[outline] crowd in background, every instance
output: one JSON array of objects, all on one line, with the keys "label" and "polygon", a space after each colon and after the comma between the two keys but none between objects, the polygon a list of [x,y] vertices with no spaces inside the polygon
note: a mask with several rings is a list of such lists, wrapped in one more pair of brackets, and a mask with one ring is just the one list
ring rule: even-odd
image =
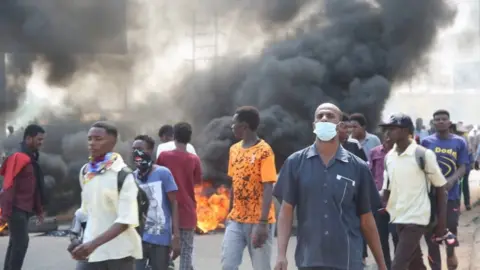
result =
[{"label": "crowd in background", "polygon": [[[256,108],[248,106],[238,108],[232,118],[232,133],[240,141],[230,147],[228,173],[232,180],[231,204],[221,250],[221,264],[223,270],[237,270],[241,264],[244,249],[248,250],[254,270],[271,270],[274,223],[278,225],[278,256],[274,269],[287,270],[286,248],[291,231],[294,208],[298,221],[295,262],[297,267],[304,270],[345,269],[363,269],[369,248],[380,269],[424,269],[419,241],[424,237],[428,244],[429,262],[432,269],[441,269],[440,243],[446,243],[448,269],[456,269],[458,263],[455,252],[461,191],[466,209],[470,211],[468,176],[471,169],[478,169],[480,133],[477,127],[451,123],[449,111],[441,110],[434,112],[429,130],[424,127],[421,119],[417,119],[416,126],[406,114],[392,115],[389,120],[379,126],[381,132],[376,135],[367,131],[367,119],[360,113],[346,114],[333,104],[325,103],[317,108],[312,122],[316,138],[313,144],[292,154],[286,161],[277,176],[273,149],[256,134],[261,119]],[[72,242],[68,249],[74,259],[78,261],[77,269],[144,269],[161,270],[172,269],[174,260],[179,257],[179,269],[194,270],[194,234],[197,221],[194,185],[201,183],[201,162],[191,144],[192,127],[186,122],[162,126],[157,134],[161,142],[155,149],[155,139],[142,133],[135,137],[131,146],[134,168],[130,170],[121,156],[113,151],[119,135],[116,127],[109,122],[101,121],[92,125],[87,136],[90,158],[79,172],[79,182],[82,188],[82,205],[76,212],[72,230]],[[45,202],[42,185],[43,177],[37,162],[45,131],[41,126],[33,124],[25,128],[21,149],[7,157],[0,172],[5,179],[0,197],[1,216],[0,225],[8,223],[11,228],[4,269],[13,270],[21,269],[28,245],[28,219],[36,214],[42,222]],[[278,222],[272,201],[274,196],[281,204]],[[395,249],[395,256],[391,258],[389,239],[391,234]]]}]

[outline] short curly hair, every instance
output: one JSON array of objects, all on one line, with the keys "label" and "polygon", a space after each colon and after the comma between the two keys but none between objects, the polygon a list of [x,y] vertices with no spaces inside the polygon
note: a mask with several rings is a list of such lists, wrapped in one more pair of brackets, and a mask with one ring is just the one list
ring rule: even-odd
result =
[{"label": "short curly hair", "polygon": [[257,108],[256,108],[252,106],[244,106],[238,108],[235,113],[237,117],[238,122],[243,122],[247,123],[249,127],[252,131],[256,131],[260,123],[260,114]]},{"label": "short curly hair", "polygon": [[367,126],[367,122],[366,118],[363,114],[359,113],[355,113],[350,115],[350,121],[354,121],[358,122],[358,123],[361,127],[365,127]]},{"label": "short curly hair", "polygon": [[173,128],[174,130],[174,138],[177,142],[185,144],[189,143],[191,140],[192,132],[192,128],[190,124],[186,122],[181,122],[176,124],[175,124]]},{"label": "short curly hair", "polygon": [[153,150],[155,145],[155,143],[154,139],[147,135],[141,134],[143,135],[137,135],[134,139],[134,141],[140,140],[145,142],[148,150]]}]

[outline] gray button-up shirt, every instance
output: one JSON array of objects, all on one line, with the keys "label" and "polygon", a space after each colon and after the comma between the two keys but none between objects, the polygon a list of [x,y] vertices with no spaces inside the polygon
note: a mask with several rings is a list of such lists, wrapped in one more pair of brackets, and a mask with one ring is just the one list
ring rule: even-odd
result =
[{"label": "gray button-up shirt", "polygon": [[312,145],[291,155],[286,161],[280,172],[277,184],[274,190],[275,196],[296,207],[298,223],[297,234],[297,245],[295,255],[296,267],[329,267],[337,269],[347,269],[351,270],[362,269],[362,255],[363,247],[360,226],[360,215],[371,212],[370,192],[373,188],[373,180],[368,167],[366,163],[340,146],[334,158],[325,167],[314,145]]}]

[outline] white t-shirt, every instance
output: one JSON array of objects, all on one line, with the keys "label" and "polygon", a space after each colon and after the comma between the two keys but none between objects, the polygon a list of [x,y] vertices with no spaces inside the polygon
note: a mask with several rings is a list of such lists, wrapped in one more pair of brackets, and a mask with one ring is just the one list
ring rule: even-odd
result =
[{"label": "white t-shirt", "polygon": [[[169,151],[177,149],[176,148],[175,141],[171,141],[169,142],[163,143],[158,145],[157,149],[156,158],[158,159],[159,156],[161,152],[165,151]],[[197,155],[195,150],[193,146],[189,143],[188,143],[186,148],[187,152],[191,153],[192,154]]]},{"label": "white t-shirt", "polygon": [[118,190],[118,180],[117,175],[120,170],[126,166],[122,158],[118,155],[117,159],[108,170],[101,174],[95,176],[89,180],[84,179],[82,172],[80,172],[80,184],[82,188],[82,205],[77,215],[88,217],[88,222],[83,237],[83,243],[91,241],[109,229],[115,223],[126,224],[130,225],[128,229],[115,238],[96,249],[89,257],[89,262],[96,262],[119,259],[127,257],[132,257],[136,259],[141,259],[143,255],[140,237],[135,229],[139,225],[138,214],[137,197],[138,189],[133,174],[129,174],[125,179],[120,192]]}]

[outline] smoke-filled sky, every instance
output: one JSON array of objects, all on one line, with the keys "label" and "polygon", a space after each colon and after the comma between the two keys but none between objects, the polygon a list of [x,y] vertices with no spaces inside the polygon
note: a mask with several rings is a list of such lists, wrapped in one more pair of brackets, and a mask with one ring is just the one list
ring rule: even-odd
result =
[{"label": "smoke-filled sky", "polygon": [[[89,112],[99,112],[141,131],[156,131],[161,124],[184,120],[191,122],[194,127],[194,143],[202,159],[206,178],[224,181],[229,146],[233,143],[230,129],[231,117],[237,107],[243,105],[253,105],[261,110],[262,122],[259,133],[273,146],[279,166],[290,153],[310,143],[313,138],[311,125],[314,109],[322,102],[332,102],[348,113],[361,112],[367,116],[370,127],[376,126],[394,83],[398,84],[409,79],[425,67],[429,50],[441,28],[448,26],[456,14],[441,0],[327,0],[321,1],[249,0],[205,1],[194,14],[192,1],[166,1],[129,0],[126,15],[126,34],[117,26],[106,23],[103,30],[114,29],[106,39],[117,41],[126,36],[127,54],[69,54],[70,50],[61,50],[58,55],[52,50],[45,51],[45,44],[55,48],[65,46],[65,40],[71,42],[72,34],[65,36],[58,34],[45,39],[27,41],[36,55],[10,57],[9,68],[15,76],[16,97],[26,97],[31,103],[9,110],[9,119],[20,124],[38,115],[40,111],[47,109],[55,117],[70,119],[70,123]],[[200,30],[211,32],[204,24],[212,24],[213,13],[218,15],[220,59],[196,65],[205,67],[192,74],[190,58],[192,54],[191,41],[192,21],[203,22]],[[75,135],[78,141],[72,140],[73,133],[65,134],[63,151],[57,151],[63,158],[73,162],[75,154],[64,145],[83,145],[82,136]],[[62,6],[49,6],[48,14],[60,22],[70,19],[60,15]],[[80,36],[96,46],[104,38],[86,31]],[[110,22],[120,14],[109,12],[102,15],[103,20]],[[198,38],[198,45],[210,45],[212,40]],[[197,57],[207,57],[210,52],[196,52]],[[26,95],[21,95],[25,84],[28,90]]]}]

